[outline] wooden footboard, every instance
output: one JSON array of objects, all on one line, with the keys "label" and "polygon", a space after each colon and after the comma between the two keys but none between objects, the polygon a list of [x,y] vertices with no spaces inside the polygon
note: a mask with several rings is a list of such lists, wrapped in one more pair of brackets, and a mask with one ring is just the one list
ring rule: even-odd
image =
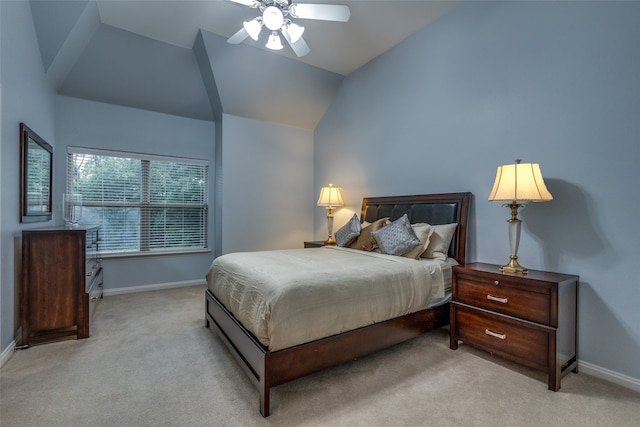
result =
[{"label": "wooden footboard", "polygon": [[449,323],[449,303],[446,304],[329,337],[293,347],[271,352],[264,346],[249,332],[242,325],[216,298],[208,289],[206,295],[206,312],[207,326],[215,330],[260,392],[260,412],[266,418],[270,413],[270,388],[300,378],[317,371],[356,359],[415,337]]},{"label": "wooden footboard", "polygon": [[266,383],[266,364],[268,349],[260,344],[258,340],[250,333],[242,325],[207,288],[206,293],[206,326],[215,330],[253,383],[260,391],[260,412],[265,417],[269,415],[269,387]]}]

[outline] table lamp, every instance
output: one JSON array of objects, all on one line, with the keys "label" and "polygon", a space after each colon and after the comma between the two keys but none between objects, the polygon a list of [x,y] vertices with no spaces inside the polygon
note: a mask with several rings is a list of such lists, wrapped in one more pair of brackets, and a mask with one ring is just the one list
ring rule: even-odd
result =
[{"label": "table lamp", "polygon": [[328,186],[322,187],[317,203],[318,206],[325,206],[327,210],[328,234],[328,238],[324,243],[331,246],[336,245],[336,241],[333,235],[333,209],[336,207],[344,206],[344,201],[342,195],[342,187],[335,187],[331,184]]},{"label": "table lamp", "polygon": [[511,202],[503,205],[511,209],[511,217],[508,221],[508,232],[511,255],[509,263],[500,267],[500,271],[505,273],[526,274],[528,270],[519,264],[517,254],[520,238],[521,220],[516,217],[519,208],[525,206],[522,202],[540,202],[549,201],[554,198],[547,189],[543,180],[539,164],[523,163],[516,159],[515,163],[498,167],[494,185],[488,199],[490,201],[500,201]]}]

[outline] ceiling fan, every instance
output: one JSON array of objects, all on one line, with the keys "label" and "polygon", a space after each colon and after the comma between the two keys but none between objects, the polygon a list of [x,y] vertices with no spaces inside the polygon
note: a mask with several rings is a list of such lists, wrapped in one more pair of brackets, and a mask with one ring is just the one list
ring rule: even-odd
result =
[{"label": "ceiling fan", "polygon": [[239,44],[248,37],[257,41],[264,25],[270,32],[266,47],[273,50],[279,50],[283,48],[278,31],[280,32],[298,57],[306,56],[310,51],[309,47],[302,37],[305,28],[293,22],[290,18],[310,19],[343,22],[347,22],[350,17],[350,10],[348,6],[342,5],[318,4],[304,4],[292,3],[288,0],[228,0],[236,3],[257,9],[263,14],[250,21],[245,21],[242,28],[226,41],[232,44]]}]

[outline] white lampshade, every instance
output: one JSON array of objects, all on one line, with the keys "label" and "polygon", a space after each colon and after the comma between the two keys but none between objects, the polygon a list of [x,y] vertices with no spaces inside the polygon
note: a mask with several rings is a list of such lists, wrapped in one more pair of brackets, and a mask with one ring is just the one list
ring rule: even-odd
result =
[{"label": "white lampshade", "polygon": [[333,187],[331,183],[330,185],[322,188],[317,203],[318,206],[329,206],[333,207],[340,206],[344,206],[344,200],[342,194],[342,187]]},{"label": "white lampshade", "polygon": [[488,199],[491,201],[530,201],[534,202],[551,201],[553,197],[546,187],[541,172],[539,164],[529,163],[520,163],[517,160],[516,163],[498,167],[494,185]]},{"label": "white lampshade", "polygon": [[270,36],[266,45],[264,46],[272,50],[279,50],[283,48],[280,38],[277,33],[273,31]]},{"label": "white lampshade", "polygon": [[252,19],[254,20],[244,22],[243,25],[245,29],[251,38],[257,41],[262,28],[262,20],[259,18]]},{"label": "white lampshade", "polygon": [[287,28],[291,44],[292,43],[296,43],[302,36],[304,32],[304,27],[298,25],[294,23],[290,23]]}]

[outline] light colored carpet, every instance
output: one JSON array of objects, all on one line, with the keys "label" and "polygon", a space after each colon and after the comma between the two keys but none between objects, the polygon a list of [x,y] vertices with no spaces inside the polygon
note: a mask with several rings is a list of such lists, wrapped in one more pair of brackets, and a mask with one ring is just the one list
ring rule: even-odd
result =
[{"label": "light colored carpet", "polygon": [[556,393],[547,390],[546,376],[462,345],[455,351],[448,349],[448,329],[444,328],[368,357],[279,386],[272,390],[272,415],[264,420],[258,412],[258,393],[217,336],[204,326],[204,287],[192,287],[106,297],[96,309],[91,338],[47,344],[18,351],[0,371],[0,423],[2,427],[23,426],[423,426],[495,426],[640,426],[640,394],[582,374],[570,374],[562,380],[562,389]]}]

